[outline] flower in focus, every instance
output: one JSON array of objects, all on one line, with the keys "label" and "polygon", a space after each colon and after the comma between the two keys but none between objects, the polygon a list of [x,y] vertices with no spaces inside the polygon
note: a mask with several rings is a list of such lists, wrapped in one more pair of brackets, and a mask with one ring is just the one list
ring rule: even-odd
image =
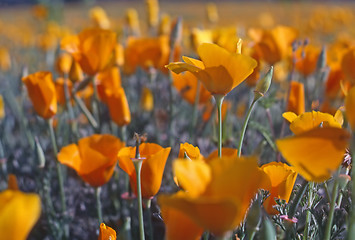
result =
[{"label": "flower in focus", "polygon": [[321,112],[311,111],[313,112],[306,112],[298,116],[295,113],[291,112],[286,112],[282,115],[287,121],[291,123],[290,126],[290,130],[296,135],[313,129],[321,126],[324,127],[328,127],[341,128],[342,123],[341,121],[330,114]]},{"label": "flower in focus", "polygon": [[114,240],[118,239],[116,237],[116,231],[110,227],[107,226],[103,223],[101,223],[100,226],[100,230],[98,240]]},{"label": "flower in focus", "polygon": [[222,157],[211,160],[208,164],[201,161],[188,161],[181,159],[174,161],[174,172],[182,186],[187,192],[180,191],[172,195],[160,195],[158,200],[162,208],[167,207],[187,216],[190,220],[203,229],[211,232],[217,236],[222,236],[228,231],[233,229],[239,225],[243,219],[251,201],[258,189],[264,186],[269,180],[266,174],[259,169],[256,158],[241,157],[241,158]]},{"label": "flower in focus", "polygon": [[294,81],[291,81],[291,85],[290,86],[288,102],[287,107],[287,111],[293,112],[298,115],[304,113],[305,111],[305,101],[304,90],[304,86],[302,83]]},{"label": "flower in focus", "polygon": [[199,90],[199,104],[201,104],[205,103],[209,101],[211,97],[211,95],[206,89],[203,85],[200,84],[200,88],[198,91],[198,80],[195,75],[190,72],[186,72],[183,74],[176,74],[173,72],[172,74],[174,87],[178,90],[180,94],[186,101],[192,105],[195,103],[196,95]]},{"label": "flower in focus", "polygon": [[185,71],[188,71],[194,74],[204,85],[211,94],[225,95],[247,78],[253,71],[257,64],[257,63],[253,58],[241,54],[231,53],[215,44],[203,43],[198,48],[198,53],[202,61],[187,57],[183,57],[184,62],[179,62],[171,63],[166,67],[178,74]]},{"label": "flower in focus", "polygon": [[103,185],[109,181],[112,175],[117,162],[117,155],[120,149],[124,147],[125,144],[115,137],[111,135],[105,134],[101,135],[95,133],[94,135],[80,139],[78,144],[71,144],[62,148],[58,154],[58,161],[67,166],[74,169],[83,180],[95,188]]},{"label": "flower in focus", "polygon": [[332,115],[315,111],[305,113],[297,117],[297,116],[292,113],[286,113],[282,116],[291,122],[290,128],[296,135],[277,140],[276,144],[279,150],[284,157],[294,168],[294,170],[304,177],[307,181],[321,182],[329,179],[334,171],[338,168],[342,161],[344,156],[345,150],[348,145],[348,141],[350,137],[349,133],[345,130],[341,128],[341,124]]},{"label": "flower in focus", "polygon": [[18,190],[9,189],[0,193],[0,234],[2,239],[11,240],[23,240],[27,239],[28,235],[40,216],[41,210],[41,202],[40,198],[37,194],[29,193],[24,193]]},{"label": "flower in focus", "polygon": [[282,199],[288,202],[294,185],[297,177],[297,174],[292,167],[289,166],[284,163],[271,162],[260,167],[269,177],[271,182],[271,188],[266,190],[270,191],[270,196],[265,200],[264,204],[266,211],[270,214],[276,214],[279,212],[271,206],[276,205],[275,198]]},{"label": "flower in focus", "polygon": [[178,158],[184,158],[186,154],[189,159],[194,160],[201,160],[203,159],[203,155],[200,152],[199,148],[194,146],[193,145],[186,142],[184,143],[180,143],[180,148]]},{"label": "flower in focus", "polygon": [[126,96],[124,89],[120,87],[116,89],[106,89],[105,92],[105,96],[106,102],[108,106],[111,119],[119,126],[123,126],[128,125],[131,121],[131,115],[128,102]]},{"label": "flower in focus", "polygon": [[[141,172],[141,179],[142,197],[148,199],[156,195],[160,188],[161,183],[164,170],[167,159],[171,149],[170,147],[166,148],[161,147],[157,144],[151,143],[142,143],[139,147],[140,155],[143,160]],[[134,193],[137,195],[137,187],[136,174],[134,166],[132,159],[135,158],[136,151],[136,147],[124,147],[118,154],[119,164],[120,168],[124,171],[129,175],[131,187]]]},{"label": "flower in focus", "polygon": [[77,36],[69,36],[62,39],[61,44],[61,48],[72,54],[73,58],[77,61],[84,72],[92,76],[101,71],[113,63],[113,55],[114,49],[116,45],[116,35],[113,31],[96,28],[88,28],[79,33]]},{"label": "flower in focus", "polygon": [[28,93],[37,114],[46,119],[53,117],[57,111],[57,101],[56,92],[51,72],[36,72],[38,73],[31,74],[21,79],[26,86]]}]

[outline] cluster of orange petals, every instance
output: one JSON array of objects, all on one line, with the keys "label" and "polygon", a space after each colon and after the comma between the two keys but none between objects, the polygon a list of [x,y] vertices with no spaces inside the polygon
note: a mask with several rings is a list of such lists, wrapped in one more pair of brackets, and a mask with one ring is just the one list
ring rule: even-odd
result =
[{"label": "cluster of orange petals", "polygon": [[[156,195],[160,188],[165,165],[171,149],[170,147],[164,148],[157,144],[151,143],[142,143],[139,147],[140,157],[142,160],[141,179],[142,197],[148,199]],[[136,147],[124,147],[118,154],[119,164],[120,168],[128,174],[130,180],[131,188],[137,196],[137,186],[136,173],[134,165],[132,161],[135,157],[136,153]]]},{"label": "cluster of orange petals", "polygon": [[71,144],[62,148],[57,157],[59,162],[75,170],[82,179],[93,187],[98,187],[103,185],[109,181],[112,175],[117,162],[117,155],[121,148],[123,148],[125,144],[115,137],[107,134],[100,135],[95,133],[94,135],[80,139],[78,144]]}]

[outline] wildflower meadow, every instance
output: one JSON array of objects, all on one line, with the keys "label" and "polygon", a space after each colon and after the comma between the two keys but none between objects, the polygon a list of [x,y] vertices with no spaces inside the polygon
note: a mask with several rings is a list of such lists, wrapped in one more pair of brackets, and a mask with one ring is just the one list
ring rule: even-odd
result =
[{"label": "wildflower meadow", "polygon": [[352,168],[355,151],[355,5],[352,1],[188,1],[140,0],[132,1],[48,0],[11,2],[0,0],[0,239],[7,240],[116,240],[272,240],[355,239],[355,173]]}]

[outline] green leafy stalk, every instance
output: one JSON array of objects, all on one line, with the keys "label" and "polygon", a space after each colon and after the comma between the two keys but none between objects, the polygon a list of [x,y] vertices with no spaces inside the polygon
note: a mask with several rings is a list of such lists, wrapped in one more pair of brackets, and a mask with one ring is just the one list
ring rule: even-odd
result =
[{"label": "green leafy stalk", "polygon": [[224,96],[222,95],[213,95],[214,99],[215,99],[218,113],[218,157],[221,158],[222,156],[222,107]]},{"label": "green leafy stalk", "polygon": [[95,193],[97,208],[97,212],[99,224],[103,223],[102,210],[102,206],[100,197],[101,193],[101,187],[97,187],[96,189],[95,187]]}]

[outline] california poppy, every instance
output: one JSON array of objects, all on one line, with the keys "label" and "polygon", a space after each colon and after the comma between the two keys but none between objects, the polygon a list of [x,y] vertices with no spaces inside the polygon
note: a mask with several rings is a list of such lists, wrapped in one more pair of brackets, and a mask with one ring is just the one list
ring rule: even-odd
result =
[{"label": "california poppy", "polygon": [[105,96],[106,102],[108,106],[111,119],[117,124],[117,125],[122,126],[128,125],[131,121],[131,115],[128,102],[125,93],[124,88],[120,87],[116,89],[106,89],[105,92]]},{"label": "california poppy", "polygon": [[297,174],[292,167],[289,166],[284,163],[271,162],[260,167],[269,177],[271,182],[271,188],[267,189],[270,193],[270,196],[265,200],[264,204],[266,211],[270,214],[277,214],[278,212],[273,207],[273,205],[276,205],[275,198],[282,199],[288,202],[294,185],[297,177]]},{"label": "california poppy", "polygon": [[293,112],[298,115],[304,113],[305,111],[305,101],[304,90],[304,86],[302,83],[294,81],[291,81],[289,93],[289,95],[287,107],[287,111]]},{"label": "california poppy", "polygon": [[201,104],[206,103],[211,97],[211,95],[206,89],[203,85],[200,85],[200,89],[198,89],[198,80],[195,75],[189,72],[185,72],[184,74],[178,74],[172,73],[174,87],[178,90],[181,96],[189,103],[193,105],[195,102],[197,91],[199,91],[199,102],[197,103]]},{"label": "california poppy", "polygon": [[152,92],[149,88],[145,87],[142,90],[141,98],[140,101],[140,105],[143,110],[149,112],[153,110],[154,108],[154,97]]},{"label": "california poppy", "polygon": [[[162,147],[157,144],[151,143],[143,143],[139,146],[140,154],[141,158],[143,159],[141,173],[141,179],[142,197],[148,199],[156,195],[160,188],[161,183],[166,161],[170,152],[171,147],[165,148]],[[136,174],[132,158],[135,158],[136,151],[136,147],[125,147],[118,153],[119,163],[120,168],[123,170],[129,175],[131,187],[136,194],[137,185]]]},{"label": "california poppy", "polygon": [[27,88],[28,93],[37,114],[46,119],[53,117],[57,111],[57,101],[56,92],[51,72],[36,72],[38,73],[31,74],[21,79],[25,84]]},{"label": "california poppy", "polygon": [[314,72],[316,70],[317,64],[317,63],[321,50],[317,47],[309,44],[305,46],[298,49],[297,48],[296,55],[296,61],[295,66],[296,68],[302,75],[307,76]]},{"label": "california poppy", "polygon": [[96,7],[91,8],[89,12],[90,18],[94,25],[94,27],[98,27],[104,29],[109,29],[110,27],[110,21],[108,18],[104,9],[100,7],[96,6]]},{"label": "california poppy", "polygon": [[24,193],[18,190],[9,190],[4,191],[0,193],[0,232],[1,238],[9,240],[23,240],[27,239],[28,235],[40,216],[41,208],[41,202],[40,198],[37,194],[29,193]]},{"label": "california poppy", "polygon": [[347,96],[345,100],[345,111],[347,119],[351,127],[352,131],[355,131],[355,111],[354,113],[355,105],[355,87],[352,87],[349,91]]},{"label": "california poppy", "polygon": [[184,158],[185,154],[186,154],[189,159],[194,160],[201,160],[203,159],[203,155],[200,153],[200,149],[197,147],[193,146],[193,145],[186,142],[184,143],[180,143],[180,148],[178,158]]},{"label": "california poppy", "polygon": [[[158,200],[161,206],[172,208],[186,215],[197,225],[204,229],[209,231],[218,236],[223,236],[226,232],[235,228],[243,220],[251,200],[259,188],[269,181],[265,173],[258,168],[256,159],[243,157],[239,158],[221,157],[223,158],[216,158],[207,164],[200,161],[194,161],[178,160],[175,164],[175,173],[179,181],[186,192],[181,191],[173,195],[161,195]],[[199,184],[191,184],[188,179],[198,179]],[[188,171],[190,169],[195,171]]]},{"label": "california poppy", "polygon": [[115,137],[107,134],[100,135],[95,133],[94,135],[80,139],[78,144],[71,144],[62,148],[57,156],[59,162],[75,170],[82,179],[94,187],[98,187],[103,185],[109,181],[112,175],[117,162],[117,155],[120,149],[124,147],[125,144]]},{"label": "california poppy", "polygon": [[117,36],[113,31],[96,28],[90,28],[82,31],[76,36],[69,36],[61,40],[61,48],[72,54],[74,58],[80,65],[83,71],[88,74],[92,76],[99,72],[103,70],[111,64],[113,64],[113,51],[116,45],[116,40]]},{"label": "california poppy", "polygon": [[349,133],[345,129],[330,127],[325,127],[321,128],[317,127],[308,131],[297,134],[297,135],[277,140],[276,144],[279,150],[288,162],[293,166],[296,171],[309,181],[322,182],[330,178],[332,174],[340,165],[344,157],[345,149],[348,145],[348,141],[350,137]]},{"label": "california poppy", "polygon": [[114,240],[118,239],[116,237],[116,231],[110,227],[107,226],[103,223],[101,223],[100,226],[100,230],[98,240]]},{"label": "california poppy", "polygon": [[353,66],[355,62],[355,48],[351,48],[344,54],[342,59],[341,62],[341,67],[344,74],[347,80],[352,83],[353,86],[355,83],[355,72]]},{"label": "california poppy", "polygon": [[3,47],[1,47],[0,50],[0,69],[5,72],[9,70],[11,67],[11,59],[8,49],[7,49]]},{"label": "california poppy", "polygon": [[225,95],[247,78],[253,71],[257,64],[257,63],[253,58],[241,54],[231,53],[215,44],[203,43],[198,48],[198,53],[202,61],[187,57],[183,57],[184,62],[179,62],[171,63],[166,67],[178,74],[185,71],[188,71],[196,75],[196,76],[204,85],[209,92],[213,95]]},{"label": "california poppy", "polygon": [[63,77],[65,74],[69,74],[72,63],[73,62],[72,57],[70,54],[66,53],[63,53],[59,55],[56,61],[56,68],[57,72],[59,72]]},{"label": "california poppy", "polygon": [[119,68],[117,66],[113,66],[104,70],[97,74],[96,79],[96,85],[98,92],[98,94],[102,102],[107,103],[106,89],[107,90],[111,90],[113,91],[119,88],[121,88],[121,77]]}]

